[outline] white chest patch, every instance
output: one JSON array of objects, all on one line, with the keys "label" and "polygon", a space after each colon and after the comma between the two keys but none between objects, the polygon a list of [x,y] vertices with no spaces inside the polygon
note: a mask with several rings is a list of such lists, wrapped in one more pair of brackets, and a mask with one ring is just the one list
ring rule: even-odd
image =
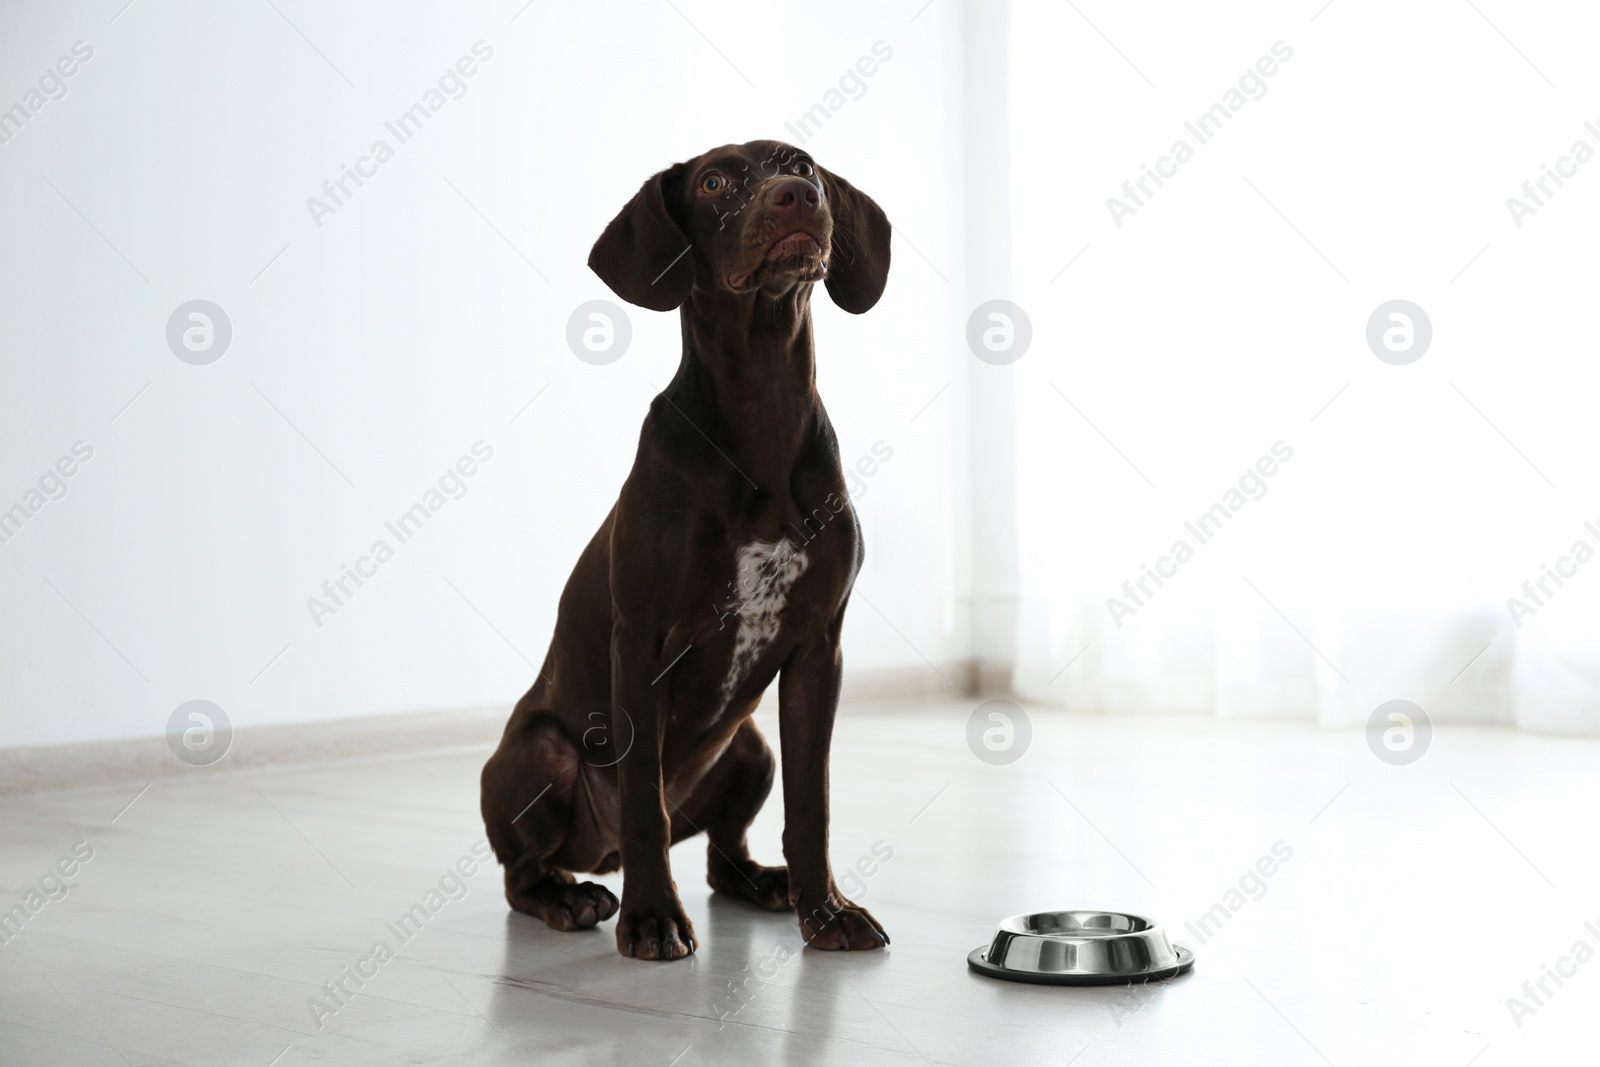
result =
[{"label": "white chest patch", "polygon": [[731,585],[734,596],[723,617],[737,616],[737,625],[733,654],[721,694],[722,710],[726,708],[761,654],[778,634],[789,590],[808,565],[807,555],[786,538],[773,543],[751,542],[740,547],[736,554],[736,576]]}]

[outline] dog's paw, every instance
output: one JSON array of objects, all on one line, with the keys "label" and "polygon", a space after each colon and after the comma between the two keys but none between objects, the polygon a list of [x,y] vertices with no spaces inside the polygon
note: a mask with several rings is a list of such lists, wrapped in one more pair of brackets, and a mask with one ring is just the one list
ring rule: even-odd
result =
[{"label": "dog's paw", "polygon": [[769,867],[749,861],[740,863],[726,859],[716,849],[711,849],[708,861],[707,881],[713,890],[724,895],[748,902],[770,911],[786,911],[790,909],[788,868],[783,866]]},{"label": "dog's paw", "polygon": [[874,917],[864,908],[835,895],[825,902],[812,908],[801,907],[797,908],[802,936],[810,947],[823,950],[840,951],[861,951],[881,948],[890,944],[890,938]]},{"label": "dog's paw", "polygon": [[616,913],[619,905],[617,899],[606,887],[594,882],[572,883],[546,882],[519,898],[508,897],[513,907],[541,919],[554,930],[571,931],[591,928]]},{"label": "dog's paw", "polygon": [[623,955],[649,960],[674,960],[686,957],[698,947],[693,927],[675,895],[645,903],[628,900],[626,889],[616,930],[618,951]]}]

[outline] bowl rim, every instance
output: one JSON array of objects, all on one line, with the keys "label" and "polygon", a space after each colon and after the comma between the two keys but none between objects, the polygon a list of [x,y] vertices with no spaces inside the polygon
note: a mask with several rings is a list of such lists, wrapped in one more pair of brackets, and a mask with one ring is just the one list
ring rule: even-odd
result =
[{"label": "bowl rim", "polygon": [[[1000,920],[996,928],[996,934],[1005,933],[1015,937],[1052,939],[1073,938],[1097,939],[1118,936],[1146,936],[1159,933],[1165,940],[1165,932],[1162,924],[1146,915],[1111,909],[1081,908],[1060,909],[1013,914]],[[1041,932],[1008,926],[1013,923],[1023,924],[1027,921],[1044,915],[1079,915],[1112,916],[1132,921],[1135,925],[1131,929],[1089,928],[1072,931]]]},{"label": "bowl rim", "polygon": [[1127,985],[1166,980],[1183,975],[1193,968],[1195,960],[1192,950],[1182,945],[1172,946],[1178,957],[1176,964],[1140,972],[1117,974],[1106,972],[1076,973],[1023,971],[1006,968],[989,962],[986,957],[989,943],[973,949],[967,958],[969,969],[986,977],[1032,984],[1080,986]]}]

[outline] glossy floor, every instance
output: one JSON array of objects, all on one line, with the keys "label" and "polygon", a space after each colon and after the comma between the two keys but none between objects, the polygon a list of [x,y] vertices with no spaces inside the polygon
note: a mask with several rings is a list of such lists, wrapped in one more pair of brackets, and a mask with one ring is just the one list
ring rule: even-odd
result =
[{"label": "glossy floor", "polygon": [[[893,935],[891,950],[864,954],[800,953],[793,920],[709,897],[700,839],[674,849],[675,876],[702,943],[690,962],[662,965],[618,958],[610,929],[562,935],[506,910],[495,867],[457,883],[448,874],[480,839],[475,781],[485,750],[158,782],[129,807],[137,786],[0,801],[0,881],[15,900],[63,857],[92,848],[64,899],[46,902],[0,950],[0,1063],[21,1065],[594,1064],[688,1067],[705,1064],[1434,1064],[1450,1066],[1578,1062],[1600,993],[1600,883],[1592,820],[1600,805],[1600,744],[1472,728],[1439,728],[1422,760],[1400,768],[1376,760],[1361,734],[1290,725],[1088,719],[1033,711],[1031,749],[1009,767],[979,761],[964,740],[969,704],[852,710],[840,718],[833,764],[833,862],[840,875],[862,859],[858,893]],[[1199,956],[1193,974],[1136,990],[1031,987],[971,975],[964,958],[1008,913],[1069,907],[1114,908],[1157,916]],[[758,858],[777,861],[782,807],[776,794],[751,834]],[[350,966],[370,975],[344,1005],[309,1005]],[[418,933],[397,925],[419,903]]]}]

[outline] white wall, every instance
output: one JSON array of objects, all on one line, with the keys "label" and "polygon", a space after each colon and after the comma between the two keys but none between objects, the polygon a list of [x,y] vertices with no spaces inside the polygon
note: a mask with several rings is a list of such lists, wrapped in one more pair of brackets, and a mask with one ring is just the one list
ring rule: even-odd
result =
[{"label": "white wall", "polygon": [[[224,5],[109,1],[76,8],[7,5],[0,21],[0,108],[16,103],[79,40],[94,53],[0,150],[0,197],[7,227],[0,276],[7,303],[0,415],[0,509],[18,502],[80,440],[94,453],[0,550],[0,745],[158,734],[179,702],[205,697],[242,725],[509,702],[525,688],[549,638],[557,595],[577,554],[609,507],[631,461],[644,407],[677,363],[677,317],[631,309],[633,347],[609,367],[580,363],[564,344],[567,317],[579,302],[610,295],[583,264],[594,236],[651,171],[723,141],[779,136],[881,39],[894,54],[805,146],[884,204],[898,232],[886,298],[860,319],[818,300],[819,383],[848,459],[883,441],[895,450],[859,499],[869,550],[845,644],[851,670],[943,664],[967,656],[969,574],[957,525],[967,406],[960,133],[950,104],[961,14],[957,5],[723,4],[495,4]],[[334,615],[314,626],[306,601],[387,533],[384,528],[481,439],[494,457]],[[167,317],[196,297],[220,304],[233,324],[231,348],[210,366],[182,363],[165,343]],[[407,144],[385,128],[481,39],[494,53]],[[395,154],[319,228],[305,202],[382,137]]]}]

